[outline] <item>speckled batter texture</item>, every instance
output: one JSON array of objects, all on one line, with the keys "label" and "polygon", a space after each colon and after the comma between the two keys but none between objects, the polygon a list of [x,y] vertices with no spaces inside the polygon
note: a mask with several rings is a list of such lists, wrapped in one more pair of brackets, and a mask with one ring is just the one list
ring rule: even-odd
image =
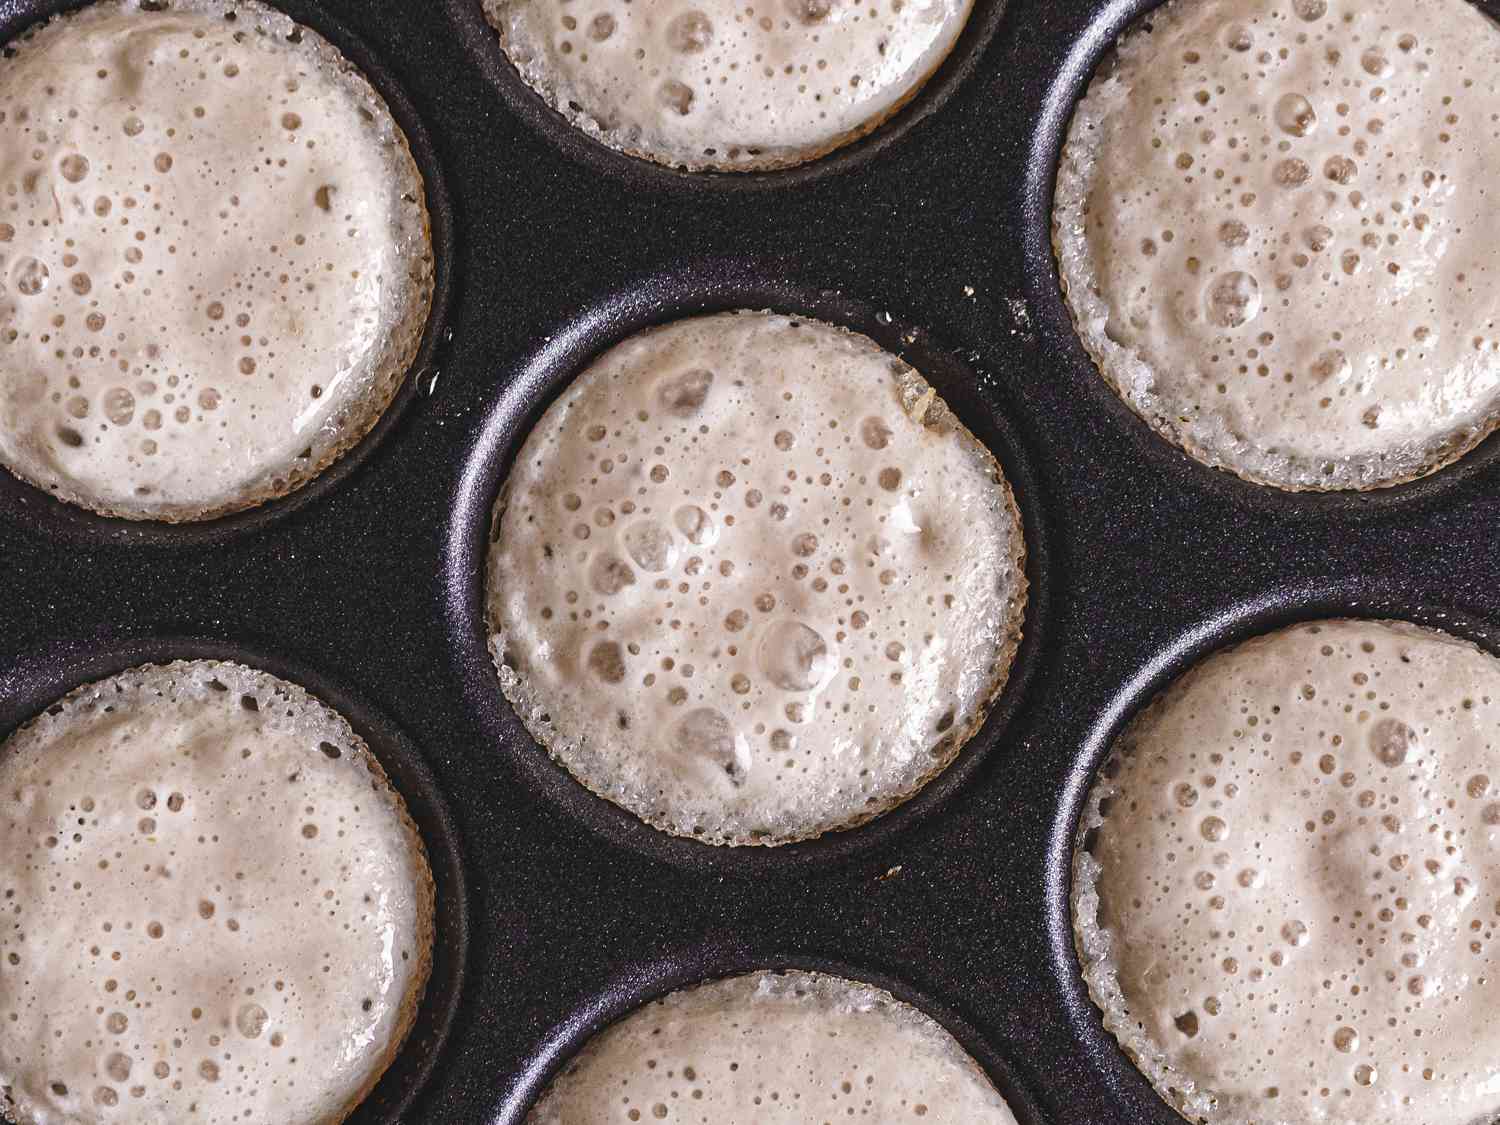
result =
[{"label": "speckled batter texture", "polygon": [[1500,909],[1500,660],[1448,634],[1403,623],[1339,620],[1290,627],[1209,657],[1178,680],[1126,728],[1085,810],[1074,872],[1074,919],[1088,986],[1109,1027],[1166,1099],[1192,1121],[1231,1125],[1484,1125],[1500,1116],[1500,1033],[1492,1014],[1500,998],[1495,931]]},{"label": "speckled batter texture", "polygon": [[561,1073],[528,1118],[529,1125],[623,1125],[664,1121],[671,1125],[802,1125],[832,1121],[934,1125],[1015,1125],[1015,1118],[984,1072],[947,1031],[929,1017],[877,988],[821,974],[794,971],[754,973],[681,990],[646,1006],[599,1034]]},{"label": "speckled batter texture", "polygon": [[865,337],[818,323],[767,313],[743,312],[680,321],[634,336],[597,359],[554,403],[527,438],[498,501],[487,577],[491,644],[503,688],[532,732],[583,784],[668,832],[726,844],[779,844],[862,822],[908,799],[952,761],[1004,684],[1019,639],[1026,589],[1023,534],[1014,500],[995,458],[959,424],[916,372]]},{"label": "speckled batter texture", "polygon": [[1364,489],[1390,485],[1434,471],[1474,446],[1500,422],[1500,290],[1491,193],[1500,149],[1500,101],[1493,79],[1500,62],[1500,30],[1466,0],[1173,0],[1138,23],[1101,67],[1074,115],[1058,174],[1053,233],[1067,300],[1084,343],[1110,384],[1159,432],[1208,464],[1284,489]]},{"label": "speckled batter texture", "polygon": [[422,180],[399,128],[371,85],[323,38],[272,9],[243,0],[175,0],[162,11],[133,0],[102,0],[30,31],[14,42],[0,72],[0,462],[17,475],[75,504],[130,518],[180,521],[209,518],[283,495],[311,479],[369,430],[392,400],[415,354],[431,307],[433,266]]},{"label": "speckled batter texture", "polygon": [[201,660],[138,668],[75,691],[0,745],[0,1117],[21,1125],[281,1122],[285,1125],[336,1125],[359,1103],[391,1061],[412,1025],[430,967],[434,892],[423,845],[379,765],[344,719],[292,684],[238,665]]},{"label": "speckled batter texture", "polygon": [[616,148],[666,164],[693,169],[751,170],[786,166],[812,159],[871,131],[912,97],[948,55],[969,17],[973,0],[773,0],[749,8],[722,0],[484,0],[485,11],[522,78],[576,126]]}]

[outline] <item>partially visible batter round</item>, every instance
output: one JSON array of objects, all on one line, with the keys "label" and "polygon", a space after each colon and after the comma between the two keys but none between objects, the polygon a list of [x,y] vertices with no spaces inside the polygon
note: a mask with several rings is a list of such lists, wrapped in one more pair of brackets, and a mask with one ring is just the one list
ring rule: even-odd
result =
[{"label": "partially visible batter round", "polygon": [[804,1125],[809,1122],[853,1120],[887,1123],[912,1120],[928,1125],[1015,1125],[1015,1118],[984,1072],[948,1032],[926,1015],[873,987],[821,974],[793,971],[756,973],[707,983],[671,994],[640,1009],[599,1034],[564,1069],[528,1117],[530,1125],[625,1125],[662,1120],[690,1125]]},{"label": "partially visible batter round", "polygon": [[412,1026],[431,963],[433,888],[424,849],[401,801],[370,752],[343,718],[291,684],[235,664],[197,661],[137,668],[75,691],[0,745],[0,1118],[22,1125],[106,1125],[111,1122],[337,1125],[374,1086]]},{"label": "partially visible batter round", "polygon": [[1493,184],[1500,169],[1500,96],[1491,78],[1500,66],[1500,30],[1468,0],[1171,0],[1135,24],[1096,75],[1073,116],[1057,178],[1054,236],[1065,294],[1084,343],[1110,384],[1159,432],[1208,464],[1284,489],[1372,489],[1423,476],[1461,456],[1500,424],[1500,248],[1492,236]]},{"label": "partially visible batter round", "polygon": [[1493,1017],[1500,990],[1500,659],[1441,631],[1390,621],[1334,620],[1285,628],[1209,657],[1169,687],[1123,733],[1087,805],[1074,870],[1074,921],[1087,983],[1107,1025],[1165,1098],[1190,1120],[1227,1125],[1477,1125],[1500,1116],[1500,1031]]},{"label": "partially visible batter round", "polygon": [[432,257],[422,179],[384,100],[338,51],[314,31],[253,0],[101,0],[34,28],[10,44],[0,75],[0,463],[27,481],[86,508],[136,519],[199,520],[255,505],[291,491],[315,476],[372,428],[395,394],[418,347],[432,301]]},{"label": "partially visible batter round", "polygon": [[768,0],[752,7],[718,0],[485,0],[484,9],[508,56],[526,82],[571,123],[616,148],[666,164],[693,169],[751,170],[794,165],[821,155],[873,130],[916,93],[951,51],[970,14],[973,0]]},{"label": "partially visible batter round", "polygon": [[1026,586],[1020,517],[996,459],[961,426],[914,370],[864,337],[820,323],[768,313],[739,312],[679,321],[633,336],[592,363],[548,410],[526,440],[497,503],[487,581],[491,646],[506,694],[533,733],[584,785],[668,832],[726,844],[777,844],[860,823],[908,799],[951,762],[1005,682],[1019,638]]}]

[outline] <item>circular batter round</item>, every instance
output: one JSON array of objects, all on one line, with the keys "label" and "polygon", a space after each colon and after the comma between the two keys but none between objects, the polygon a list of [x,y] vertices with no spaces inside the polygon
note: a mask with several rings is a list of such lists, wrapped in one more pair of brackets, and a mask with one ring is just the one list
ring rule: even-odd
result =
[{"label": "circular batter round", "polygon": [[917,1120],[934,1125],[1016,1125],[1014,1116],[982,1070],[949,1033],[929,1017],[874,987],[820,974],[792,971],[756,973],[712,982],[673,993],[638,1010],[598,1035],[560,1074],[527,1119],[530,1125],[615,1125],[662,1120],[690,1125],[794,1125],[851,1118],[880,1122]]},{"label": "circular batter round", "polygon": [[422,843],[379,765],[344,719],[289,683],[237,665],[202,661],[142,667],[75,691],[0,746],[0,1116],[19,1125],[129,1121],[330,1125],[343,1119],[374,1086],[412,1025],[431,962],[433,889]]},{"label": "circular batter round", "polygon": [[1461,456],[1500,423],[1500,245],[1491,235],[1500,99],[1490,78],[1500,66],[1500,30],[1466,0],[1173,0],[1132,29],[1094,79],[1073,117],[1058,175],[1053,231],[1064,288],[1081,337],[1109,383],[1157,430],[1209,464],[1284,489],[1374,488],[1422,476]]},{"label": "circular batter round", "polygon": [[530,433],[497,503],[488,577],[491,644],[504,690],[534,735],[586,786],[666,831],[714,843],[779,844],[862,822],[904,801],[950,763],[1004,683],[1019,637],[1026,584],[1019,514],[999,466],[911,368],[864,337],[823,324],[768,313],[740,312],[680,321],[639,334],[605,353],[577,378]]},{"label": "circular batter round", "polygon": [[948,55],[968,19],[973,0],[880,0],[863,6],[853,0],[770,0],[764,8],[747,8],[726,0],[599,0],[580,7],[578,0],[484,0],[484,9],[523,80],[573,124],[615,148],[665,164],[687,168],[739,171],[784,167],[814,158],[872,131],[915,94]]},{"label": "circular batter round", "polygon": [[1344,1125],[1475,1125],[1500,1115],[1500,1034],[1492,1014],[1500,1000],[1500,785],[1500,660],[1448,634],[1395,622],[1340,620],[1290,627],[1211,656],[1178,680],[1128,727],[1105,767],[1084,815],[1074,871],[1074,920],[1087,983],[1112,1032],[1168,1101],[1192,1121],[1223,1123],[1315,1122]]},{"label": "circular batter round", "polygon": [[248,507],[299,488],[367,432],[389,404],[416,352],[432,301],[432,262],[422,181],[400,131],[379,95],[326,40],[271,9],[248,0],[104,0],[42,25],[10,44],[0,76],[0,463],[35,485],[100,512],[142,519],[197,520]]}]

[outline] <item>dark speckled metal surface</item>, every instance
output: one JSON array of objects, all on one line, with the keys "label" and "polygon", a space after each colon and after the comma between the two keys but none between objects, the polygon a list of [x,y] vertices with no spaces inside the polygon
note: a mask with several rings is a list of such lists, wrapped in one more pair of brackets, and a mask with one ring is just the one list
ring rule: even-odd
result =
[{"label": "dark speckled metal surface", "polygon": [[[973,26],[931,89],[875,137],[808,169],[748,178],[679,175],[628,161],[568,132],[508,71],[472,0],[287,0],[281,6],[340,43],[392,100],[429,178],[445,300],[419,374],[382,426],[333,472],[289,500],[203,529],[146,529],[75,513],[8,478],[0,483],[0,730],[8,730],[72,686],[142,660],[201,654],[236,656],[303,683],[345,711],[386,761],[421,821],[439,873],[442,952],[419,1031],[358,1122],[518,1122],[548,1074],[591,1030],[643,999],[688,981],[764,964],[828,967],[893,988],[947,1021],[1035,1120],[1061,1125],[1176,1121],[1105,1035],[1082,990],[1067,928],[1067,858],[1083,787],[1121,721],[1187,661],[1215,646],[1294,618],[1349,612],[1403,616],[1456,629],[1486,643],[1500,616],[1500,566],[1490,545],[1500,508],[1495,442],[1430,480],[1362,498],[1273,495],[1197,465],[1155,438],[1097,378],[1067,324],[1048,250],[1047,214],[1059,137],[1081,81],[1141,0],[981,0]],[[478,569],[494,492],[523,428],[586,358],[647,322],[732,305],[770,306],[847,323],[913,359],[1000,456],[1016,485],[1031,539],[1034,598],[1019,672],[996,716],[942,782],[909,807],[866,828],[788,853],[727,854],[655,837],[578,790],[543,759],[503,703],[478,632]],[[54,0],[0,0],[0,39],[62,6]]]}]

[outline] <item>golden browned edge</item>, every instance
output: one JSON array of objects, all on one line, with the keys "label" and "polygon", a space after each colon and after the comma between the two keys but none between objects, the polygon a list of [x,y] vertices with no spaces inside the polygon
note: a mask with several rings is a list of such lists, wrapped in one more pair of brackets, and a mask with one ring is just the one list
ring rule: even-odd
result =
[{"label": "golden browned edge", "polygon": [[[250,491],[244,497],[207,509],[184,507],[151,513],[94,502],[71,489],[51,487],[8,465],[4,467],[15,477],[63,501],[107,517],[120,518],[139,523],[182,524],[204,522],[254,508],[297,491],[330,467],[374,428],[394,400],[419,350],[431,314],[434,292],[434,257],[425,181],[403,129],[380,94],[352,61],[315,30],[292,20],[314,36],[308,46],[321,62],[332,65],[343,77],[380,106],[391,120],[394,137],[401,147],[391,164],[409,187],[420,222],[425,253],[412,262],[413,295],[407,317],[392,330],[391,358],[377,375],[358,415],[327,448],[315,464],[306,467],[292,466],[282,481]],[[66,11],[24,32],[15,42],[23,41],[52,24],[67,21],[73,13]],[[237,0],[244,7],[285,15],[259,0]]]},{"label": "golden browned edge", "polygon": [[[1096,371],[1128,408],[1160,437],[1168,441],[1208,468],[1231,475],[1254,485],[1274,488],[1284,492],[1323,494],[1378,491],[1425,478],[1454,463],[1469,453],[1500,428],[1500,412],[1470,433],[1451,438],[1432,450],[1424,467],[1418,471],[1399,474],[1372,482],[1343,486],[1324,486],[1314,483],[1292,483],[1270,479],[1215,458],[1164,416],[1154,417],[1143,412],[1111,372],[1107,357],[1101,355],[1079,321],[1077,310],[1069,295],[1070,286],[1062,267],[1062,243],[1054,202],[1050,238],[1053,261],[1070,324],[1089,357]],[[1071,142],[1071,116],[1068,130],[1064,135],[1063,149]],[[1309,464],[1304,458],[1297,458],[1294,463]]]},{"label": "golden browned edge", "polygon": [[[382,1057],[368,1079],[341,1109],[314,1125],[339,1125],[359,1107],[403,1048],[412,1029],[429,980],[435,946],[435,887],[425,845],[400,793],[391,783],[376,755],[341,713],[295,683],[237,662],[213,660],[181,660],[164,664],[148,663],[134,666],[110,677],[169,669],[175,664],[211,668],[227,666],[242,669],[273,680],[335,717],[352,737],[348,749],[368,768],[374,789],[382,795],[403,826],[415,863],[417,906],[415,943],[417,960],[407,992],[401,1004],[392,1033]],[[65,705],[95,689],[101,681],[92,681],[71,690],[52,706]],[[12,1107],[0,1102],[0,1120],[15,1125],[36,1125],[34,1120],[12,1115]],[[0,752],[15,737],[34,727],[41,720],[38,714],[0,742]]]},{"label": "golden browned edge", "polygon": [[[942,740],[951,746],[911,787],[872,807],[868,807],[837,823],[815,831],[775,837],[738,836],[712,842],[622,806],[608,794],[573,772],[553,746],[562,739],[552,726],[532,722],[524,697],[516,698],[501,677],[502,692],[532,737],[546,750],[550,758],[586,790],[620,808],[660,832],[715,847],[775,847],[806,841],[861,826],[908,802],[953,763],[962,749],[979,731],[1009,680],[1021,641],[1029,592],[1026,562],[1025,526],[1011,485],[992,451],[967,429],[939,395],[933,400],[941,405],[957,439],[983,458],[1001,487],[1002,498],[1017,535],[1011,560],[1015,568],[1016,584],[1004,642],[997,652],[992,689],[963,730]],[[911,377],[923,389],[934,390],[920,372],[864,334],[809,317],[797,316],[799,322],[819,326],[852,337],[902,366],[893,378]],[[491,545],[495,541],[510,498],[510,482],[508,478],[501,489],[491,520]],[[486,581],[485,597],[489,637],[494,637],[498,625],[489,602],[490,590]],[[663,330],[677,322],[672,321],[626,337],[634,340]]]},{"label": "golden browned edge", "polygon": [[[559,109],[553,96],[527,79],[514,63],[510,63],[524,84],[572,128],[617,152],[662,167],[692,173],[711,172],[746,173],[780,171],[813,162],[876,131],[909,104],[950,57],[973,13],[973,7],[948,49],[935,58],[931,67],[899,98],[878,115],[868,118],[852,129],[831,139],[824,145],[781,157],[771,156],[736,162],[687,159],[674,159],[616,142],[605,129],[589,129],[579,123],[582,115]],[[486,20],[495,32],[509,63],[506,33],[491,20],[486,6]]]}]

